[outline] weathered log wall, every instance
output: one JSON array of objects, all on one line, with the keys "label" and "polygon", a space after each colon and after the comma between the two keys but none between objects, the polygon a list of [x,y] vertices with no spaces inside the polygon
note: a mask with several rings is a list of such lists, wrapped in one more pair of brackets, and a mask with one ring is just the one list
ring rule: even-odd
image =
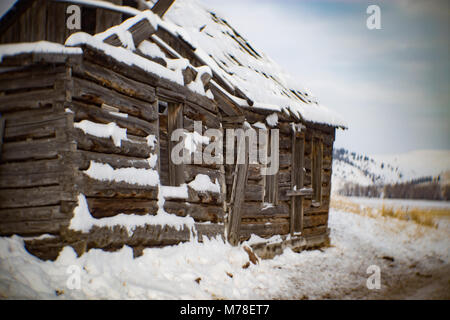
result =
[{"label": "weathered log wall", "polygon": [[66,129],[72,121],[72,116],[63,111],[66,98],[64,87],[68,76],[66,65],[42,65],[38,66],[24,67],[0,74],[0,121],[4,123],[3,140],[0,159],[0,234],[7,235],[15,233],[25,236],[31,236],[46,233],[58,234],[60,229],[67,225],[71,209],[68,203],[75,198],[65,186],[65,173],[71,169],[69,164],[62,155],[74,152],[76,146],[69,141]]},{"label": "weathered log wall", "polygon": [[[35,58],[5,59],[8,63],[22,62],[22,66],[0,74],[0,125],[4,127],[1,152],[0,175],[0,235],[18,234],[29,238],[51,233],[53,237],[27,240],[27,248],[42,258],[55,258],[63,245],[71,245],[80,253],[93,248],[116,249],[126,244],[134,247],[138,255],[144,246],[168,245],[189,240],[191,235],[187,228],[178,231],[174,228],[148,225],[137,228],[131,236],[120,226],[113,228],[94,228],[87,235],[68,229],[80,193],[85,196],[91,215],[98,220],[121,214],[155,215],[158,211],[158,187],[137,185],[123,182],[97,180],[85,175],[92,161],[109,165],[115,169],[132,167],[150,169],[149,156],[158,154],[157,168],[161,168],[161,161],[168,161],[168,154],[164,158],[160,153],[158,100],[180,104],[182,116],[181,126],[192,133],[194,121],[202,121],[204,130],[211,128],[222,130],[229,128],[240,128],[244,121],[264,123],[268,114],[247,110],[241,114],[214,89],[216,102],[192,92],[185,87],[117,61],[86,46],[82,59],[69,60],[51,58],[49,63],[34,63]],[[252,233],[262,237],[289,234],[291,198],[285,193],[292,188],[292,133],[291,118],[280,116],[279,125],[280,168],[276,178],[276,203],[272,205],[264,204],[267,179],[260,174],[261,166],[252,164],[248,168],[248,179],[244,189],[244,200],[241,206],[240,240],[248,239]],[[227,220],[224,213],[232,191],[235,165],[185,164],[178,181],[188,184],[199,174],[205,174],[220,184],[222,193],[200,192],[188,187],[188,199],[167,198],[164,204],[164,211],[179,216],[191,216],[195,221],[198,235],[223,236]],[[304,187],[312,187],[312,154],[314,137],[323,141],[322,178],[322,196],[319,205],[308,198],[304,199],[303,236],[310,236],[327,233],[327,229],[331,176],[332,151],[335,128],[306,123],[304,156],[305,162]],[[118,147],[111,138],[104,138],[88,134],[74,125],[86,120],[99,125],[113,122],[119,127],[127,130],[126,138]],[[156,144],[153,148],[146,142],[149,135],[156,136]]]},{"label": "weathered log wall", "polygon": [[[34,238],[48,233],[55,237],[27,241],[29,250],[43,258],[55,258],[61,247],[67,244],[71,245],[80,253],[91,248],[115,249],[125,244],[138,248],[153,245],[167,245],[189,240],[191,235],[187,227],[179,231],[172,227],[150,226],[139,228],[130,237],[124,228],[94,228],[88,235],[68,229],[80,193],[85,196],[91,215],[98,219],[124,214],[155,215],[158,210],[158,186],[144,186],[122,182],[96,180],[85,174],[92,161],[109,165],[114,169],[131,167],[150,169],[149,156],[158,153],[158,139],[154,148],[148,145],[146,136],[159,134],[157,99],[177,99],[184,109],[184,126],[189,130],[193,120],[206,119],[220,129],[220,123],[214,115],[214,102],[191,93],[184,95],[182,90],[170,83],[139,71],[133,72],[129,66],[105,67],[112,63],[91,52],[82,63],[33,65],[0,74],[0,109],[4,130],[0,169],[0,235],[16,234]],[[188,199],[166,198],[163,210],[174,215],[192,217],[196,223],[195,227],[198,237],[223,235],[224,229],[223,197],[220,193],[198,192],[188,186]],[[102,138],[88,134],[73,125],[84,120],[97,124],[114,123],[127,131],[127,138],[118,146],[109,138]],[[184,183],[190,183],[199,173],[209,175],[212,181],[224,181],[224,176],[220,166],[214,165],[205,166],[187,165],[181,177]]]},{"label": "weathered log wall", "polygon": [[[73,136],[77,146],[79,191],[86,196],[90,211],[95,218],[110,217],[120,213],[156,215],[158,208],[158,191],[156,186],[139,186],[122,182],[103,182],[87,177],[81,172],[87,169],[91,159],[108,164],[114,168],[134,167],[150,169],[150,165],[147,160],[152,154],[158,154],[158,163],[155,169],[161,166],[161,162],[170,160],[162,156],[159,149],[161,140],[158,139],[160,131],[157,103],[159,99],[180,104],[184,111],[184,127],[190,123],[190,113],[199,114],[198,109],[208,110],[195,103],[212,103],[194,95],[187,96],[177,87],[156,77],[152,78],[147,75],[146,82],[139,81],[142,73],[134,72],[131,67],[114,64],[115,68],[107,68],[104,64],[109,63],[92,52],[81,65],[73,67],[73,95],[70,107],[74,113],[74,122],[85,120],[103,124],[114,122],[122,128],[127,129],[127,141],[123,141],[119,148],[109,139],[91,136],[78,129],[73,129]],[[188,199],[166,198],[163,208],[166,212],[180,216],[191,216],[196,222],[196,229],[199,235],[215,236],[223,233],[223,197],[219,194],[207,192],[198,192],[188,186]],[[190,234],[186,228],[178,232],[172,228],[147,226],[136,231],[130,239],[123,231],[113,232],[109,230],[97,231],[89,235],[86,246],[93,247],[113,248],[126,244],[134,247],[156,245],[167,245],[189,240]],[[207,174],[212,178],[221,177],[219,169],[190,165],[186,165],[181,181],[188,184],[198,173]],[[156,136],[156,144],[154,148],[149,146],[146,138],[149,134]],[[108,111],[112,107],[128,117],[118,116]],[[214,106],[207,107],[214,110]]]},{"label": "weathered log wall", "polygon": [[[245,191],[245,200],[242,211],[241,239],[248,239],[253,232],[262,237],[268,237],[279,234],[284,235],[290,233],[290,214],[291,198],[285,193],[292,188],[291,180],[292,162],[292,132],[291,120],[281,116],[275,129],[279,129],[279,171],[275,179],[278,185],[277,195],[278,201],[274,203],[264,203],[265,186],[267,182],[266,178],[260,174],[261,165],[250,165],[248,179]],[[305,139],[304,166],[305,164],[304,187],[312,189],[312,151],[313,137],[323,140],[323,154],[321,175],[322,185],[322,198],[320,205],[312,202],[311,197],[306,197],[303,201],[304,214],[302,235],[307,236],[326,233],[327,227],[331,185],[331,177],[332,151],[335,133],[334,128],[312,124],[307,124],[304,130]],[[257,122],[265,123],[268,113],[259,111],[245,111],[245,117],[251,125]],[[229,166],[227,170],[227,186],[231,189],[233,167]]]},{"label": "weathered log wall", "polygon": [[[37,246],[37,255],[46,258],[54,258],[58,253],[62,246],[61,232],[68,227],[76,201],[76,196],[72,191],[72,186],[68,177],[74,168],[71,162],[67,161],[76,149],[66,129],[73,124],[73,115],[64,111],[68,97],[67,92],[67,84],[70,77],[70,70],[62,63],[27,65],[33,58],[22,59],[24,65],[0,74],[0,120],[3,124],[0,160],[0,235],[9,235],[16,234],[26,237],[34,237],[49,233],[53,236],[40,241],[46,243],[43,251],[41,246]],[[58,61],[64,61],[61,57]]]},{"label": "weathered log wall", "polygon": [[[80,8],[81,17],[81,21],[80,29],[69,29],[67,26],[67,20],[75,13],[71,11],[67,12],[67,8],[74,4],[49,0],[37,0],[35,1],[23,1],[16,6],[16,14],[7,15],[2,21],[0,28],[0,43],[7,43],[30,42],[45,40],[63,44],[69,35],[75,32],[82,31],[91,34],[102,32],[111,27],[117,25],[130,16],[124,13],[104,8],[97,8],[91,5],[76,3],[76,7]],[[110,0],[108,1],[121,5],[123,0]]]}]

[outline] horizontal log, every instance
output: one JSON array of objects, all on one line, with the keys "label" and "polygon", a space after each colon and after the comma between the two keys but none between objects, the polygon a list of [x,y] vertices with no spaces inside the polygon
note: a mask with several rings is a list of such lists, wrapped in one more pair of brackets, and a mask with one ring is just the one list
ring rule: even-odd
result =
[{"label": "horizontal log", "polygon": [[44,234],[55,234],[59,233],[61,229],[66,228],[69,224],[67,219],[62,220],[56,219],[50,219],[52,220],[40,221],[32,221],[10,222],[0,223],[0,236],[9,236],[15,234],[22,236],[34,236]]},{"label": "horizontal log", "polygon": [[4,113],[23,110],[40,108],[42,106],[46,104],[52,104],[56,101],[64,101],[66,98],[66,92],[62,90],[48,89],[41,90],[36,90],[0,96],[0,113]]},{"label": "horizontal log", "polygon": [[10,208],[29,207],[40,206],[57,205],[61,203],[61,201],[76,201],[76,197],[73,193],[64,192],[60,186],[45,186],[47,187],[42,187],[19,189],[2,189],[0,193],[0,208]]},{"label": "horizontal log", "polygon": [[317,235],[307,236],[296,236],[287,238],[286,236],[282,236],[282,241],[278,242],[271,243],[265,242],[259,242],[251,245],[252,250],[262,259],[271,259],[275,256],[283,253],[285,248],[291,248],[295,252],[300,252],[307,249],[320,247],[329,243],[329,236],[328,232]]},{"label": "horizontal log", "polygon": [[287,220],[286,222],[264,223],[258,223],[248,224],[242,223],[240,230],[240,236],[241,240],[250,238],[251,234],[257,235],[261,237],[270,237],[274,235],[281,235],[289,233],[289,223]]},{"label": "horizontal log", "polygon": [[158,130],[156,121],[149,122],[128,114],[127,117],[122,117],[112,114],[108,111],[97,106],[76,101],[72,101],[70,106],[71,110],[75,112],[74,118],[76,122],[87,120],[98,123],[106,124],[112,122],[116,122],[121,128],[126,128],[128,133],[135,135],[147,137],[150,133],[156,136]]},{"label": "horizontal log", "polygon": [[209,221],[215,223],[219,222],[223,222],[224,214],[223,207],[219,206],[207,205],[184,202],[165,201],[164,206],[164,210],[169,213],[175,214],[178,216],[191,216],[195,221],[200,222],[205,222]]},{"label": "horizontal log", "polygon": [[134,143],[127,140],[121,140],[121,146],[116,146],[113,141],[109,138],[104,138],[93,136],[89,134],[85,134],[80,128],[76,128],[73,133],[76,143],[78,149],[88,151],[102,153],[111,153],[123,155],[140,158],[148,158],[152,152],[153,154],[152,148],[145,143]]},{"label": "horizontal log", "polygon": [[24,160],[33,160],[51,159],[57,157],[62,151],[74,151],[76,146],[68,142],[67,142],[65,138],[54,138],[52,139],[45,139],[29,141],[13,142],[8,142],[3,144],[3,148],[1,158],[2,162]]},{"label": "horizontal log", "polygon": [[195,224],[196,234],[196,238],[197,238],[199,242],[201,242],[206,238],[212,239],[213,238],[217,238],[219,235],[224,241],[225,237],[224,235],[225,231],[225,227],[223,224],[209,223],[197,223]]},{"label": "horizontal log", "polygon": [[195,177],[199,174],[201,174],[209,176],[212,182],[214,183],[216,179],[220,182],[222,178],[222,174],[221,174],[220,170],[203,167],[199,165],[184,165],[184,180],[187,184],[188,183],[195,179]]},{"label": "horizontal log", "polygon": [[25,162],[15,162],[0,164],[0,177],[5,178],[9,176],[24,175],[40,173],[47,172],[59,172],[65,170],[64,162],[60,159],[52,159],[50,160],[29,161]]},{"label": "horizontal log", "polygon": [[64,118],[70,119],[74,116],[70,113],[65,112],[63,105],[63,103],[56,103],[53,106],[49,105],[43,107],[39,109],[11,113],[5,114],[5,117],[8,121],[8,127],[22,126],[31,125],[39,123],[45,123],[49,121],[55,121]]},{"label": "horizontal log", "polygon": [[328,220],[328,213],[324,213],[326,214],[310,215],[305,215],[303,219],[304,227],[305,228],[315,227],[319,226],[326,225]]},{"label": "horizontal log", "polygon": [[230,124],[242,125],[246,119],[245,115],[239,115],[235,116],[223,116],[222,119],[223,123]]},{"label": "horizontal log", "polygon": [[88,196],[87,200],[89,211],[93,217],[98,218],[111,217],[120,214],[128,214],[145,215],[147,214],[154,215],[158,212],[158,207],[157,200],[149,200],[122,198],[89,198]]},{"label": "horizontal log", "polygon": [[57,259],[62,248],[66,245],[63,240],[59,237],[54,237],[50,238],[29,240],[24,240],[26,250],[37,257],[42,260],[51,260],[53,261]]},{"label": "horizontal log", "polygon": [[56,134],[56,128],[63,129],[68,128],[68,122],[67,115],[60,115],[48,120],[33,122],[35,123],[19,124],[12,123],[9,120],[5,129],[4,136],[5,141],[10,141],[30,139],[36,139],[48,137],[54,137]]},{"label": "horizontal log", "polygon": [[327,232],[327,228],[326,224],[321,226],[305,228],[304,228],[302,232],[302,235],[307,236],[317,235],[321,234],[325,234]]},{"label": "horizontal log", "polygon": [[[111,249],[120,248],[124,245],[149,247],[167,245],[173,245],[191,240],[191,231],[186,227],[179,230],[177,228],[166,225],[145,225],[136,227],[130,236],[126,229],[120,226],[114,226],[113,228],[105,227],[93,227],[88,234],[81,234],[78,232],[68,232],[65,236],[65,240],[70,243],[71,241],[76,242],[81,240],[86,242],[86,249],[96,248]],[[223,225],[209,224],[196,224],[195,229],[199,240],[204,236],[212,237],[223,234]]]},{"label": "horizontal log", "polygon": [[56,81],[60,80],[64,80],[66,77],[65,68],[61,70],[57,70],[62,72],[51,74],[44,74],[29,73],[20,74],[20,77],[16,77],[8,79],[0,79],[0,91],[7,92],[15,91],[19,90],[30,89],[38,90],[43,88],[52,89]]},{"label": "horizontal log", "polygon": [[319,207],[313,207],[311,206],[305,207],[304,211],[304,215],[314,215],[328,213],[329,209],[329,205],[327,204],[321,204],[321,206]]},{"label": "horizontal log", "polygon": [[265,115],[256,113],[251,110],[245,109],[243,109],[242,112],[245,117],[246,121],[253,125],[254,123],[258,122],[265,123],[266,119],[267,116]]},{"label": "horizontal log", "polygon": [[57,65],[63,64],[71,60],[75,63],[80,63],[81,59],[81,55],[75,54],[60,53],[38,52],[29,52],[25,53],[20,53],[13,55],[4,57],[1,62],[2,66],[25,66],[34,65],[38,63],[46,65]]},{"label": "horizontal log", "polygon": [[64,111],[63,103],[59,103],[52,104],[47,104],[40,107],[36,109],[24,110],[20,110],[1,114],[6,121],[14,123],[18,125],[21,124],[32,123],[38,121],[47,119],[59,114],[63,113]]},{"label": "horizontal log", "polygon": [[210,111],[197,104],[186,101],[183,110],[184,115],[188,117],[193,120],[200,121],[209,128],[214,128],[219,129],[221,125],[221,122],[216,113]]},{"label": "horizontal log", "polygon": [[286,193],[287,196],[311,196],[313,193],[313,189],[311,188],[301,188],[303,189],[295,190],[288,190]]},{"label": "horizontal log", "polygon": [[65,172],[67,171],[67,167],[60,167],[61,171],[49,172],[25,173],[15,174],[16,175],[8,174],[4,174],[0,169],[0,189],[11,188],[21,188],[41,186],[46,186],[59,184],[60,181],[64,179]]},{"label": "horizontal log", "polygon": [[111,154],[94,152],[82,150],[77,151],[76,159],[75,160],[80,170],[86,170],[90,167],[90,162],[93,161],[100,163],[108,164],[115,169],[132,167],[136,168],[151,169],[150,165],[147,159],[140,158],[136,157],[132,157],[116,154]]},{"label": "horizontal log", "polygon": [[155,88],[144,83],[137,81],[94,63],[85,60],[82,64],[73,66],[73,75],[92,80],[103,86],[121,93],[125,95],[150,102],[150,103],[156,101],[156,95]]},{"label": "horizontal log", "polygon": [[14,222],[37,221],[41,221],[60,220],[68,219],[70,217],[66,214],[60,212],[60,206],[45,206],[43,207],[15,208],[13,209],[0,209],[0,224],[8,222]]},{"label": "horizontal log", "polygon": [[182,92],[178,92],[166,89],[161,87],[157,87],[156,90],[156,94],[158,98],[158,99],[163,100],[167,102],[179,103],[183,103],[185,100],[185,94]]},{"label": "horizontal log", "polygon": [[86,234],[81,234],[78,232],[68,232],[65,236],[66,241],[71,242],[76,242],[80,240],[84,241],[86,244],[86,250],[93,248],[112,249],[116,249],[120,248],[124,245],[133,246],[138,246],[138,245],[146,247],[168,245],[173,245],[190,240],[190,232],[186,227],[180,230],[173,227],[157,225],[148,225],[136,227],[133,233],[130,236],[125,228],[118,225],[113,227],[94,227]]},{"label": "horizontal log", "polygon": [[[216,204],[217,205],[222,204],[224,200],[224,196],[222,193],[218,193],[206,191],[197,191],[193,189],[190,187],[188,187],[188,197],[186,201],[194,203]],[[174,198],[168,197],[165,199],[172,199]]]},{"label": "horizontal log", "polygon": [[245,202],[242,206],[242,218],[248,219],[253,218],[253,219],[264,218],[289,218],[289,207],[287,204],[281,203],[275,206],[274,205],[266,204],[266,205],[260,202]]},{"label": "horizontal log", "polygon": [[22,79],[41,78],[57,74],[66,73],[66,65],[64,64],[44,65],[46,64],[34,64],[34,65],[22,67],[15,67],[10,70],[0,73],[0,83],[5,83],[3,84],[8,85],[8,81],[13,81],[17,79]]},{"label": "horizontal log", "polygon": [[107,181],[102,181],[91,178],[84,174],[80,173],[76,178],[78,191],[82,193],[87,197],[104,198],[129,198],[144,199],[157,200],[158,192],[157,186],[146,186],[131,184],[125,182]]},{"label": "horizontal log", "polygon": [[113,90],[101,86],[93,82],[74,77],[73,80],[73,99],[80,99],[101,105],[103,103],[117,108],[122,112],[150,121],[156,120],[158,117],[157,109],[147,102],[130,97]]}]

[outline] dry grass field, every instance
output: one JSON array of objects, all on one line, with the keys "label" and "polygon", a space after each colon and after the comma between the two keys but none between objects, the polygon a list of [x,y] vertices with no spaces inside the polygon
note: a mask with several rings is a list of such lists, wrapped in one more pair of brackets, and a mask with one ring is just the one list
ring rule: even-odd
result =
[{"label": "dry grass field", "polygon": [[399,219],[401,220],[412,221],[420,225],[437,228],[439,219],[440,220],[450,219],[450,208],[430,207],[414,206],[413,202],[410,206],[395,206],[382,203],[380,207],[360,204],[355,202],[350,198],[335,196],[331,200],[331,207],[340,210],[376,218],[381,216]]}]

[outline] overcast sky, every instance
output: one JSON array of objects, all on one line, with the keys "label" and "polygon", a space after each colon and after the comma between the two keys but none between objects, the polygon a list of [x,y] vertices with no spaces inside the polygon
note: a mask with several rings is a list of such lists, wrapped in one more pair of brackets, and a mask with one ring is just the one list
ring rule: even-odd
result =
[{"label": "overcast sky", "polygon": [[[418,1],[408,0],[386,1],[308,1],[280,0],[276,1],[260,0],[201,0],[204,5],[222,16],[255,47],[269,56],[298,79],[302,84],[313,92],[322,104],[339,112],[348,122],[349,130],[338,132],[336,146],[368,154],[398,153],[419,149],[450,149],[449,60],[449,1]],[[367,15],[366,10],[369,4],[379,5],[381,12],[381,30],[369,30],[366,26]]]}]

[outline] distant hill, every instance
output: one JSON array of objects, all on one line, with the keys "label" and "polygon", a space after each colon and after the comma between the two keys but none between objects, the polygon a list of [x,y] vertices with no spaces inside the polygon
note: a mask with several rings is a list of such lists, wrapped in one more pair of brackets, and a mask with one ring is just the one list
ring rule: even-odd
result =
[{"label": "distant hill", "polygon": [[[422,190],[426,184],[433,184],[433,190],[438,190],[440,185],[449,185],[450,167],[450,151],[421,150],[395,155],[384,155],[370,156],[349,151],[342,148],[338,148],[333,150],[333,165],[332,192],[341,194],[352,195],[357,195],[380,196],[387,190],[398,190],[400,184],[403,194],[414,194],[415,197],[419,192],[410,190],[410,188],[405,186],[420,185]],[[395,185],[395,189],[390,187]]]},{"label": "distant hill", "polygon": [[403,180],[409,180],[427,176],[437,176],[442,174],[446,171],[450,171],[450,150],[418,150],[400,154],[377,155],[373,156],[374,159],[388,163],[396,167],[401,168],[403,176]]},{"label": "distant hill", "polygon": [[338,190],[346,183],[352,183],[364,186],[375,185],[381,185],[389,183],[394,183],[399,181],[403,178],[403,174],[399,168],[383,161],[376,160],[366,155],[354,153],[342,148],[333,150],[333,177],[332,186],[334,190]]}]

